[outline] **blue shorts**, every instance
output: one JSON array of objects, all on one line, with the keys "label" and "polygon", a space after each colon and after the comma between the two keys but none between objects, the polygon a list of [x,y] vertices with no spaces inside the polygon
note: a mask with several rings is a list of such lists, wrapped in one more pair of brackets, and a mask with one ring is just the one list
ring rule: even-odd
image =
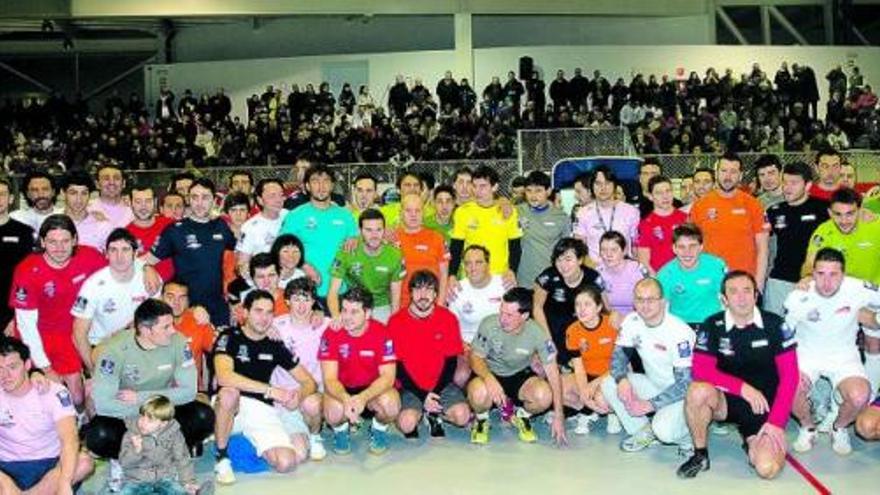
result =
[{"label": "blue shorts", "polygon": [[20,490],[25,491],[30,489],[39,483],[47,473],[53,469],[59,462],[59,457],[53,458],[22,461],[0,461],[0,470],[14,481]]}]

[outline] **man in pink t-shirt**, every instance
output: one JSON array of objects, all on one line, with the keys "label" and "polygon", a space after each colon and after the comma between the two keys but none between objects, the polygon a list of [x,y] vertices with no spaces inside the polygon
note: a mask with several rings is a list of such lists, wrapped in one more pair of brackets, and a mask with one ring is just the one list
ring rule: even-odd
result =
[{"label": "man in pink t-shirt", "polygon": [[89,211],[96,211],[101,212],[114,228],[125,228],[134,218],[131,207],[127,204],[122,194],[125,188],[125,181],[120,168],[111,164],[104,164],[99,167],[97,173],[97,184],[100,195],[89,206]]},{"label": "man in pink t-shirt", "polygon": [[16,339],[5,339],[0,344],[0,411],[0,493],[14,493],[31,490],[38,493],[73,494],[72,487],[91,473],[94,466],[88,454],[79,450],[79,441],[76,426],[76,413],[71,396],[63,386],[53,382],[48,383],[48,389],[41,392],[28,376],[31,366],[29,348]]},{"label": "man in pink t-shirt", "polygon": [[[284,296],[290,312],[275,319],[273,325],[282,341],[290,352],[299,359],[299,363],[311,374],[318,386],[318,391],[323,391],[323,383],[320,363],[317,358],[322,335],[329,325],[330,319],[325,317],[318,326],[312,324],[316,298],[316,285],[311,279],[305,277],[291,280],[284,289]],[[314,460],[321,460],[326,454],[320,434],[322,419],[322,394],[318,392],[306,397],[301,397],[300,410],[310,430],[310,457]],[[290,375],[277,367],[270,380],[270,385],[288,389],[298,389],[299,385]]]}]

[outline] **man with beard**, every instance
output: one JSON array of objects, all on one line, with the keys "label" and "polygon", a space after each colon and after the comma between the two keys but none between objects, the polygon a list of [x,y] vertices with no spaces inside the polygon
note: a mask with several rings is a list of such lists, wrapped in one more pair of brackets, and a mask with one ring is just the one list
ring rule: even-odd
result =
[{"label": "man with beard", "polygon": [[759,291],[763,291],[768,263],[768,243],[769,227],[760,201],[739,188],[743,173],[741,160],[736,154],[726,153],[720,160],[717,166],[717,180],[718,188],[697,201],[690,212],[691,221],[700,228],[704,236],[706,251],[723,259],[730,270],[742,270],[753,275],[757,281]]},{"label": "man with beard", "polygon": [[407,436],[418,436],[418,426],[422,418],[422,411],[426,411],[431,437],[444,437],[445,433],[442,424],[444,419],[460,427],[466,425],[470,418],[470,409],[462,389],[453,382],[459,356],[463,355],[463,344],[456,317],[449,310],[437,306],[439,280],[435,274],[427,270],[418,270],[409,280],[408,287],[412,297],[409,306],[395,314],[389,322],[388,331],[394,343],[398,358],[397,377],[400,384],[401,411],[397,419],[398,428]]},{"label": "man with beard", "polygon": [[31,227],[34,232],[38,232],[43,221],[51,214],[61,212],[60,208],[55,207],[55,200],[56,192],[52,178],[47,173],[40,171],[35,171],[27,174],[21,183],[27,208],[20,208],[10,214],[11,218]]}]

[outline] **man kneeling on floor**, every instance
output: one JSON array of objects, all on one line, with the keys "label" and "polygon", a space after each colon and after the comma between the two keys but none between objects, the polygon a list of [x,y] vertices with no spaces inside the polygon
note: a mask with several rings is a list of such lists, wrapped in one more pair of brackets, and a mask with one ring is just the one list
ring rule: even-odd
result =
[{"label": "man kneeling on floor", "polygon": [[[269,292],[257,289],[247,295],[244,302],[247,318],[244,326],[230,328],[218,337],[214,350],[215,372],[220,389],[214,399],[216,415],[215,435],[217,448],[216,481],[221,484],[230,484],[236,481],[227,452],[230,433],[241,433],[253,444],[257,454],[265,459],[276,472],[286,473],[305,460],[308,454],[309,430],[298,407],[303,400],[316,392],[316,384],[313,378],[281,341],[273,340],[268,337],[274,316],[274,298]],[[276,367],[287,370],[300,386],[296,391],[270,385],[270,379]],[[282,408],[273,407],[274,403],[282,404]]]},{"label": "man kneeling on floor", "polygon": [[31,368],[30,352],[27,346],[15,339],[3,339],[0,343],[0,428],[0,494],[73,494],[72,486],[80,482],[93,471],[93,463],[90,457],[79,450],[79,441],[76,429],[76,413],[70,393],[61,385],[50,381],[48,392],[40,393],[27,374]]},{"label": "man kneeling on floor", "polygon": [[373,417],[370,429],[371,435],[369,450],[374,454],[383,454],[388,448],[387,426],[396,419],[400,410],[400,396],[394,388],[396,369],[396,357],[393,343],[385,326],[371,317],[373,298],[369,291],[359,287],[353,287],[341,296],[341,306],[340,317],[342,329],[336,330],[328,327],[323,336],[318,355],[320,361],[324,383],[324,419],[334,430],[333,450],[336,454],[345,455],[351,452],[350,425],[359,423],[362,414],[369,413]]},{"label": "man kneeling on floor", "polygon": [[798,385],[798,368],[794,328],[790,327],[776,314],[758,310],[756,304],[758,292],[754,278],[746,272],[734,271],[727,274],[722,283],[722,300],[727,310],[711,316],[701,325],[695,349],[693,377],[686,399],[686,414],[695,449],[694,455],[678,468],[677,475],[682,478],[691,478],[710,467],[707,445],[707,432],[711,420],[734,423],[739,429],[749,461],[759,476],[766,479],[774,478],[784,466],[786,450],[785,429]]},{"label": "man kneeling on floor", "polygon": [[460,427],[465,426],[470,419],[470,410],[463,392],[454,382],[454,378],[459,356],[464,352],[458,321],[450,311],[436,305],[439,282],[435,274],[427,270],[418,270],[408,281],[409,306],[392,315],[387,329],[393,340],[398,359],[397,376],[400,383],[402,410],[397,419],[398,429],[409,438],[418,437],[418,425],[426,411],[431,437],[444,437],[443,419]]},{"label": "man kneeling on floor", "polygon": [[[471,433],[471,442],[478,444],[487,444],[489,437],[489,410],[493,405],[500,408],[503,420],[512,422],[517,429],[520,441],[531,443],[537,440],[531,425],[531,416],[546,412],[552,405],[554,412],[550,433],[558,444],[566,443],[564,424],[561,377],[556,361],[556,349],[550,336],[531,317],[533,291],[520,287],[515,287],[506,292],[503,296],[499,314],[486,317],[481,323],[473,342],[470,363],[475,376],[467,386],[468,399],[476,415],[476,421]],[[542,365],[546,379],[539,377],[532,368],[532,361],[536,356]]]}]

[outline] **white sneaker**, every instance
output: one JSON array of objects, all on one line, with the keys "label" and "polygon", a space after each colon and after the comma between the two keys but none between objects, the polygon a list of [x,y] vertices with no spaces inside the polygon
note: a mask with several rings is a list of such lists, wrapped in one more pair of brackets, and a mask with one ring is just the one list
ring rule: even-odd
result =
[{"label": "white sneaker", "polygon": [[214,470],[217,483],[223,485],[229,485],[235,483],[236,479],[232,468],[231,461],[226,456],[216,462]]},{"label": "white sneaker", "polygon": [[621,433],[622,429],[622,426],[619,419],[615,413],[611,413],[606,416],[606,433],[608,434],[615,435]]},{"label": "white sneaker", "polygon": [[839,429],[833,428],[831,433],[832,439],[832,449],[839,455],[847,455],[851,453],[852,449],[848,429],[846,427]]},{"label": "white sneaker", "polygon": [[552,425],[555,415],[554,411],[551,410],[544,414],[544,420],[545,424],[550,425]]},{"label": "white sneaker", "polygon": [[816,430],[800,427],[797,439],[792,444],[793,449],[797,452],[802,453],[810,451],[814,445],[817,434]]},{"label": "white sneaker", "polygon": [[120,463],[117,459],[111,459],[109,466],[110,474],[109,472],[108,487],[111,492],[115,493],[121,491],[123,483],[123,469]]},{"label": "white sneaker", "polygon": [[323,444],[323,439],[320,434],[310,434],[309,436],[310,450],[309,448],[310,459],[314,461],[320,461],[324,459],[327,454],[326,450]]},{"label": "white sneaker", "polygon": [[729,425],[725,423],[712,422],[710,426],[710,430],[714,435],[721,436],[726,436],[730,434],[731,430]]},{"label": "white sneaker", "polygon": [[576,422],[576,426],[573,432],[577,435],[588,435],[590,432],[591,423],[595,422],[599,417],[594,413],[589,415],[583,414],[579,414],[575,416]]}]

